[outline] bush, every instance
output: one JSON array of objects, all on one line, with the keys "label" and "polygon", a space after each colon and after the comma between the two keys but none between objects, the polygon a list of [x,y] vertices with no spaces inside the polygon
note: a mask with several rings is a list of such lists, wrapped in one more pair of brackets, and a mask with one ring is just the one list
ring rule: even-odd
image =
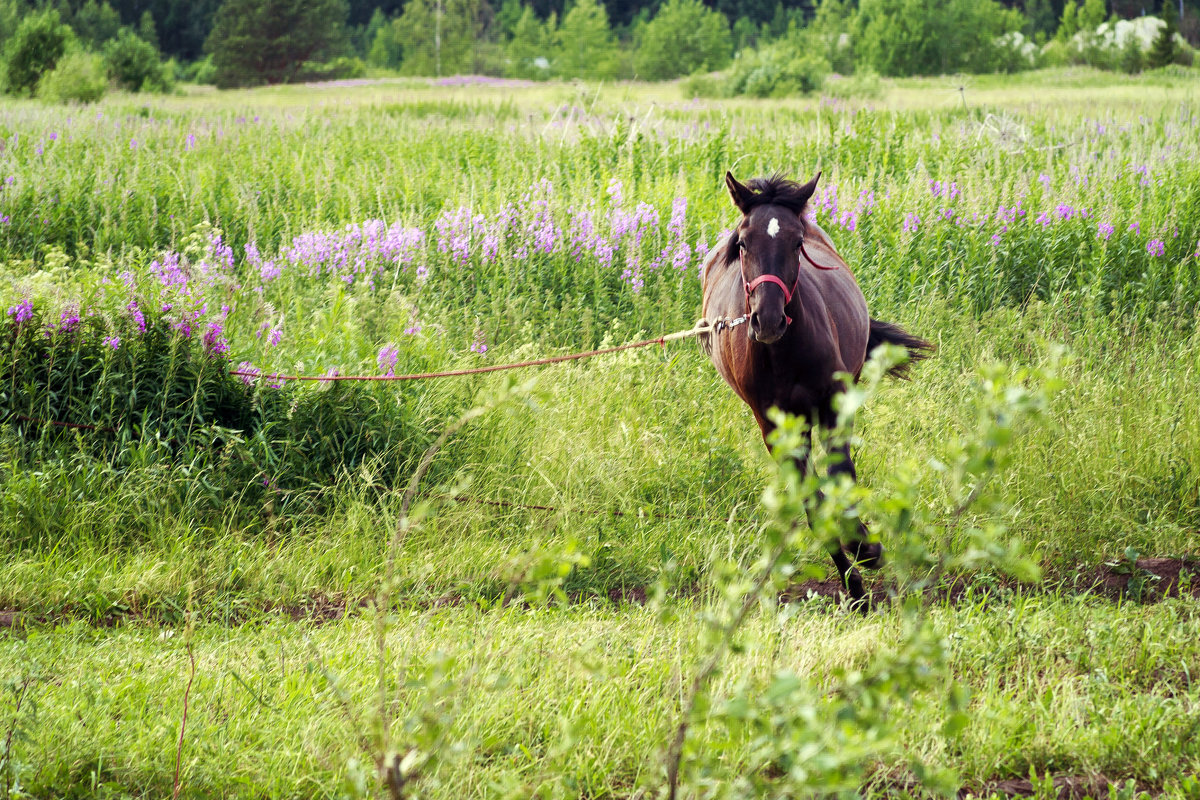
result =
[{"label": "bush", "polygon": [[1071,63],[1071,52],[1069,47],[1063,40],[1055,39],[1046,43],[1042,49],[1041,54],[1041,64],[1046,67],[1064,67]]},{"label": "bush", "polygon": [[1037,46],[1019,31],[1011,31],[998,38],[993,44],[996,52],[996,70],[1011,73],[1034,68],[1038,65],[1039,53]]},{"label": "bush", "polygon": [[209,55],[184,67],[181,71],[181,80],[198,84],[215,84],[216,68],[213,62],[213,57]]},{"label": "bush", "polygon": [[62,103],[70,102],[85,103],[95,102],[103,96],[107,88],[108,80],[103,61],[99,55],[77,50],[66,55],[58,62],[57,66],[43,77],[38,85],[38,95],[45,99]]},{"label": "bush", "polygon": [[806,94],[821,89],[830,70],[829,63],[820,56],[794,49],[784,42],[756,51],[742,51],[735,60],[729,79],[728,93],[732,95],[748,95],[754,97],[780,97],[799,94]]},{"label": "bush", "polygon": [[863,69],[848,77],[830,76],[826,79],[822,91],[828,96],[840,99],[877,99],[882,97],[884,89],[883,82],[878,73],[868,69]]},{"label": "bush", "polygon": [[350,79],[363,77],[366,73],[366,64],[359,58],[342,56],[325,63],[305,63],[297,74],[296,79],[303,82],[313,82]]},{"label": "bush", "polygon": [[6,90],[12,94],[33,95],[39,80],[44,74],[52,70],[74,40],[74,34],[70,27],[62,23],[57,10],[48,10],[41,13],[31,14],[23,19],[16,31],[6,44],[3,60]]},{"label": "bush", "polygon": [[667,80],[700,71],[709,71],[722,69],[729,64],[732,50],[732,38],[728,21],[723,14],[706,7],[698,0],[668,0],[649,23],[644,24],[637,32],[634,60],[634,70],[639,77],[649,80]]},{"label": "bush", "polygon": [[718,74],[706,73],[695,73],[684,80],[681,84],[681,90],[684,98],[718,98],[727,96],[728,92],[726,80]]},{"label": "bush", "polygon": [[247,500],[273,490],[303,495],[320,490],[348,472],[367,465],[377,468],[384,485],[397,485],[430,437],[415,424],[409,400],[382,386],[342,383],[317,387],[279,386],[268,380],[243,379],[233,375],[219,333],[192,331],[148,312],[139,320],[108,321],[66,312],[48,319],[37,305],[28,301],[21,314],[0,318],[0,340],[9,356],[0,361],[0,425],[11,426],[27,452],[45,456],[81,454],[122,470],[149,456],[161,463],[187,463],[219,498]]},{"label": "bush", "polygon": [[143,40],[128,29],[122,29],[117,38],[109,42],[104,48],[104,57],[110,76],[123,88],[133,92],[144,91],[162,92],[167,91],[173,86],[172,77],[167,72],[160,60],[158,51],[153,45]]}]

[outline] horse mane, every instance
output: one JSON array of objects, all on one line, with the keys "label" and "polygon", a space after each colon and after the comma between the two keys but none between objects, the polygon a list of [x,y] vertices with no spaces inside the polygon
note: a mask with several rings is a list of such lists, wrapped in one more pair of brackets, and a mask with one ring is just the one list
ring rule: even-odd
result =
[{"label": "horse mane", "polygon": [[744,214],[761,205],[781,205],[799,216],[804,210],[811,195],[811,190],[807,190],[805,185],[785,177],[779,172],[765,178],[752,178],[745,185],[756,193],[748,199]]}]

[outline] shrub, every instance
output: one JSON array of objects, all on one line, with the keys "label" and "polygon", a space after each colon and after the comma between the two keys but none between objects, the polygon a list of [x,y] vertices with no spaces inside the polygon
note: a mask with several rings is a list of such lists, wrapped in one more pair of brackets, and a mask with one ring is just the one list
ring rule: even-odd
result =
[{"label": "shrub", "polygon": [[297,80],[310,82],[359,78],[366,74],[366,64],[359,58],[342,56],[325,63],[306,63],[296,76]]},{"label": "shrub", "polygon": [[22,20],[16,31],[6,44],[3,61],[6,89],[11,93],[32,96],[41,77],[52,69],[74,40],[74,33],[69,27],[61,22],[58,11],[52,9],[40,13],[30,14]]},{"label": "shrub", "polygon": [[717,98],[727,96],[727,81],[718,74],[706,73],[695,73],[681,82],[681,90],[684,98]]},{"label": "shrub", "polygon": [[830,70],[828,62],[820,56],[797,50],[784,42],[756,51],[744,51],[737,56],[730,74],[728,92],[732,95],[748,95],[754,97],[780,97],[799,94],[806,94],[821,89]]},{"label": "shrub", "polygon": [[243,379],[232,375],[220,333],[193,331],[148,312],[136,321],[128,317],[115,323],[66,311],[50,322],[36,303],[28,302],[22,314],[0,318],[0,340],[10,357],[0,361],[0,424],[10,425],[27,448],[36,448],[39,457],[80,453],[122,469],[147,456],[170,463],[184,461],[202,472],[212,492],[232,500],[276,490],[301,494],[324,488],[349,471],[370,464],[386,486],[402,480],[406,468],[429,442],[414,422],[408,400],[385,387],[343,383],[315,387],[279,386],[268,380]]},{"label": "shrub", "polygon": [[117,38],[109,42],[104,48],[104,57],[110,76],[123,88],[133,92],[144,91],[152,91],[161,92],[169,90],[172,85],[172,81],[160,60],[158,51],[153,45],[140,38],[128,29],[122,29]]},{"label": "shrub", "polygon": [[1069,47],[1063,40],[1055,39],[1046,43],[1043,47],[1041,53],[1041,64],[1046,67],[1062,67],[1071,63],[1071,52]]},{"label": "shrub", "polygon": [[667,80],[700,71],[720,70],[729,64],[732,50],[732,38],[728,21],[725,16],[704,6],[699,0],[668,0],[659,10],[654,19],[640,27],[635,38],[634,70],[639,77],[649,80]]},{"label": "shrub", "polygon": [[213,62],[213,56],[209,55],[188,65],[182,69],[181,79],[198,84],[214,84],[216,76],[216,68]]},{"label": "shrub", "polygon": [[874,71],[868,69],[858,71],[854,75],[846,77],[830,76],[826,80],[822,89],[823,93],[831,97],[842,99],[878,99],[883,95],[884,87],[881,77]]},{"label": "shrub", "polygon": [[76,50],[61,58],[56,67],[44,76],[38,85],[38,95],[45,99],[62,103],[71,102],[86,103],[95,102],[103,96],[107,88],[108,80],[102,58],[98,55],[84,51]]},{"label": "shrub", "polygon": [[1019,31],[1011,31],[998,38],[994,43],[996,54],[996,68],[1000,71],[1011,73],[1033,68],[1037,66],[1039,52],[1037,46]]}]

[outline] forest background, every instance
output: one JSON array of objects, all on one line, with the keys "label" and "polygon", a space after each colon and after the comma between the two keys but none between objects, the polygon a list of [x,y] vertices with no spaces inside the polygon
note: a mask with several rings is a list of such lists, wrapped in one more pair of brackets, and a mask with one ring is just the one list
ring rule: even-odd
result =
[{"label": "forest background", "polygon": [[1150,3],[1127,0],[1026,0],[1022,2],[959,0],[621,0],[329,0],[57,0],[35,3],[24,0],[0,0],[0,81],[9,94],[87,102],[113,87],[136,91],[170,91],[180,81],[235,87],[397,74],[413,76],[480,75],[519,79],[668,80],[692,75],[687,93],[703,96],[785,96],[819,91],[829,78],[856,77],[858,94],[868,94],[879,76],[1007,72],[1080,63],[1131,74],[1172,64],[1191,65],[1200,35],[1200,5],[1194,0]]}]

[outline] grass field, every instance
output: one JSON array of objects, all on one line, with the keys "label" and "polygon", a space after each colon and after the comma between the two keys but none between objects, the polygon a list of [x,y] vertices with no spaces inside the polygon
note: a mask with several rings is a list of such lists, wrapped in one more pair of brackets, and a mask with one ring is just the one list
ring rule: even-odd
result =
[{"label": "grass field", "polygon": [[[1200,74],[1181,70],[1126,79],[1077,69],[1010,77],[885,81],[882,97],[749,102],[688,100],[677,85],[544,85],[391,81],[146,98],[119,95],[82,109],[6,100],[0,131],[0,683],[0,792],[12,797],[310,797],[383,796],[397,797],[659,797],[669,792],[673,738],[686,721],[679,797],[1021,794],[1200,798],[1200,651],[1195,574],[1200,513]],[[700,313],[699,263],[737,218],[722,183],[727,168],[738,176],[823,174],[812,208],[856,273],[873,313],[938,343],[937,356],[874,391],[855,423],[861,494],[824,489],[860,506],[894,558],[873,580],[876,594],[900,593],[863,618],[821,597],[779,604],[779,595],[830,594],[820,537],[786,525],[800,491],[767,455],[748,412],[690,341],[524,372],[411,383],[301,385],[270,374],[379,375],[488,365],[631,341],[690,327]],[[1168,599],[1148,563],[1182,568]],[[1126,586],[1126,594],[1080,592],[1102,576]],[[427,453],[434,453],[409,508],[405,489]],[[486,409],[435,448],[437,436],[471,409]]]}]

